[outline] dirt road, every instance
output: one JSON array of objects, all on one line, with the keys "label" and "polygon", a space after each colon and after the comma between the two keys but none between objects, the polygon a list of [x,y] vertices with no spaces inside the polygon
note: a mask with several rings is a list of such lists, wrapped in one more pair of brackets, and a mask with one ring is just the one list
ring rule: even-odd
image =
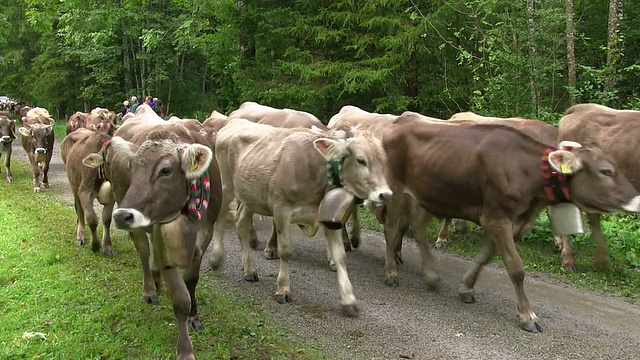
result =
[{"label": "dirt road", "polygon": [[[640,359],[640,308],[615,298],[563,285],[538,274],[528,273],[525,282],[527,294],[544,330],[540,335],[519,330],[514,291],[504,269],[489,266],[481,275],[476,288],[477,304],[465,304],[458,300],[457,289],[463,273],[470,265],[469,261],[436,251],[442,281],[436,290],[429,290],[420,277],[418,248],[408,243],[403,251],[405,263],[399,266],[400,288],[389,288],[383,282],[384,240],[380,233],[364,232],[362,247],[348,254],[348,270],[361,311],[360,318],[346,318],[341,315],[336,273],[330,271],[326,262],[326,242],[321,236],[307,238],[294,228],[292,243],[294,255],[289,265],[293,303],[280,305],[271,298],[275,292],[278,262],[265,260],[260,249],[252,252],[260,279],[258,283],[243,282],[238,240],[233,229],[228,229],[225,238],[227,256],[223,269],[215,274],[215,279],[237,289],[243,297],[292,328],[301,337],[318,343],[327,355],[340,359],[398,359],[403,357],[422,359]],[[71,206],[72,199],[60,155],[58,140],[50,172],[51,189]],[[256,216],[256,227],[260,241],[259,249],[264,248],[271,226],[270,221],[259,221]],[[27,160],[19,142],[13,144],[15,159]],[[206,261],[202,270],[209,271]],[[209,285],[216,286],[216,280]]]}]

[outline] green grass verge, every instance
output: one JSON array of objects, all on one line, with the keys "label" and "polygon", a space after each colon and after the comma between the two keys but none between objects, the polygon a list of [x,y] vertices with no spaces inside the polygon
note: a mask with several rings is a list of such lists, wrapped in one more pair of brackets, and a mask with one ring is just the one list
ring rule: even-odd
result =
[{"label": "green grass verge", "polygon": [[[611,265],[604,271],[596,271],[594,266],[595,254],[595,245],[589,240],[590,232],[588,226],[586,233],[572,237],[573,256],[578,269],[577,273],[569,273],[562,268],[560,255],[555,246],[546,212],[542,212],[532,230],[523,240],[515,243],[527,271],[543,272],[558,280],[585,288],[623,297],[634,303],[640,303],[640,220],[637,215],[623,214],[607,214],[603,216],[602,223],[603,231],[607,239]],[[471,258],[477,254],[482,234],[481,228],[471,224],[466,232],[457,233],[450,229],[447,251],[466,258]],[[363,226],[376,231],[383,231],[382,227],[371,212],[365,209],[359,212],[359,218]],[[427,230],[429,241],[435,242],[441,221],[432,221]],[[495,255],[491,261],[503,265],[500,257]]]},{"label": "green grass verge", "polygon": [[[177,331],[169,298],[163,293],[157,306],[143,304],[141,300],[141,272],[137,255],[131,241],[126,236],[114,234],[114,257],[106,257],[93,253],[88,246],[76,248],[74,234],[75,214],[72,208],[56,200],[50,190],[33,195],[28,166],[18,161],[13,161],[15,183],[0,182],[0,212],[2,219],[0,232],[0,359],[175,359]],[[305,344],[236,293],[216,280],[209,271],[201,277],[197,292],[199,312],[205,330],[191,333],[196,356],[201,359],[315,359],[324,358],[311,343]]]}]

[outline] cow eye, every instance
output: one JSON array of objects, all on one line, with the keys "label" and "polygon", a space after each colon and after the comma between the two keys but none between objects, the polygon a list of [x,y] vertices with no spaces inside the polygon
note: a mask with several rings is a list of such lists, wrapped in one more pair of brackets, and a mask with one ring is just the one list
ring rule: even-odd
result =
[{"label": "cow eye", "polygon": [[357,162],[358,164],[363,166],[367,166],[367,164],[365,160],[361,158],[357,158]]},{"label": "cow eye", "polygon": [[160,176],[167,176],[171,175],[172,171],[172,169],[168,167],[165,167],[161,169],[159,173]]},{"label": "cow eye", "polygon": [[609,177],[613,176],[613,171],[610,169],[601,169],[600,172],[601,174]]}]

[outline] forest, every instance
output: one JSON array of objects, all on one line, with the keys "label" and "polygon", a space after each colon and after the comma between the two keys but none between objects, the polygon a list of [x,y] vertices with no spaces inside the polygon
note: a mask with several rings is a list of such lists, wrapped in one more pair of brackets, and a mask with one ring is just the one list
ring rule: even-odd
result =
[{"label": "forest", "polygon": [[133,96],[151,95],[162,99],[169,114],[204,119],[213,109],[227,113],[249,100],[277,107],[286,107],[308,111],[325,121],[347,103],[369,111],[395,113],[410,110],[443,119],[458,111],[471,111],[490,116],[521,116],[553,122],[573,103],[594,102],[618,108],[640,108],[640,3],[626,0],[408,0],[139,0],[0,0],[0,93],[46,108],[61,120],[74,112],[99,106],[118,110],[122,101]]}]

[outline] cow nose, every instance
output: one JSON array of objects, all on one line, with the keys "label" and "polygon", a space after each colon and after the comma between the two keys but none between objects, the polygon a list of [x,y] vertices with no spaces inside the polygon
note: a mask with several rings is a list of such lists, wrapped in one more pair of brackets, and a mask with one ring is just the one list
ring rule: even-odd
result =
[{"label": "cow nose", "polygon": [[113,219],[115,222],[117,228],[124,229],[136,228],[150,226],[150,219],[137,210],[132,208],[120,208],[113,211]]},{"label": "cow nose", "polygon": [[384,191],[380,191],[378,195],[378,198],[380,202],[385,202],[389,200],[393,194],[391,190],[382,190]]},{"label": "cow nose", "polygon": [[7,135],[3,136],[2,135],[1,141],[4,142],[9,142],[11,138],[9,137],[11,136],[5,136]]},{"label": "cow nose", "polygon": [[41,154],[46,153],[46,149],[44,148],[36,148],[35,151],[36,154]]}]

